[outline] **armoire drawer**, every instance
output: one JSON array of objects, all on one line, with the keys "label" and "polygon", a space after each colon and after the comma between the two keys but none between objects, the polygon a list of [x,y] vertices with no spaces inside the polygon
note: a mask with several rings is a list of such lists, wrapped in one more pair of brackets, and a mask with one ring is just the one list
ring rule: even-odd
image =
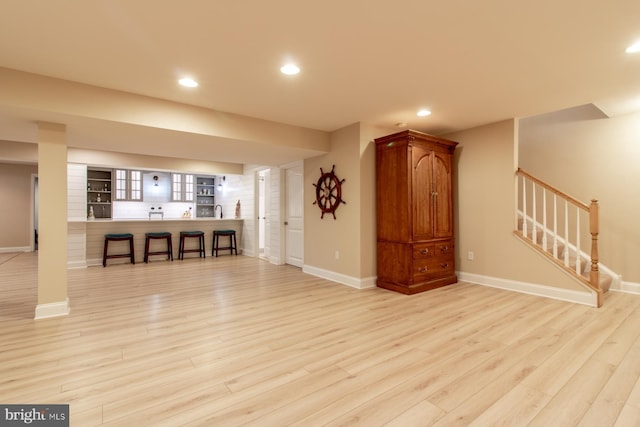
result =
[{"label": "armoire drawer", "polygon": [[413,245],[413,259],[421,259],[445,256],[452,256],[454,252],[454,246],[453,241],[443,241],[445,242],[431,243],[421,243]]},{"label": "armoire drawer", "polygon": [[413,259],[420,259],[431,258],[436,255],[436,248],[434,244],[415,244],[413,247]]},{"label": "armoire drawer", "polygon": [[413,270],[414,278],[438,276],[452,274],[454,273],[454,266],[453,257],[439,257],[435,258],[422,260],[415,260]]}]

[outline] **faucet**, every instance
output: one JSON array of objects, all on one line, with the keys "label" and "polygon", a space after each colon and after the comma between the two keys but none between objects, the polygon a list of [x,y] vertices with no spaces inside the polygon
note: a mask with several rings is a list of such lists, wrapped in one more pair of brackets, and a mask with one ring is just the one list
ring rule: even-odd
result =
[{"label": "faucet", "polygon": [[218,204],[214,206],[214,216],[215,218],[215,213],[217,208],[220,207],[220,219],[224,218],[223,217],[222,206],[219,204]]}]

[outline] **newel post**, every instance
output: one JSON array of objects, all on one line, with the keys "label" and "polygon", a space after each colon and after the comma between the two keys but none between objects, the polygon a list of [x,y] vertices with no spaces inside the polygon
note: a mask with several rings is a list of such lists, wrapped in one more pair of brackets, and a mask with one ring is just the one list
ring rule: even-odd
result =
[{"label": "newel post", "polygon": [[598,306],[601,306],[602,302],[602,291],[600,288],[600,281],[598,263],[599,259],[598,248],[599,220],[599,207],[597,199],[592,199],[589,210],[590,214],[591,253],[591,258],[590,281],[591,285],[598,291]]}]

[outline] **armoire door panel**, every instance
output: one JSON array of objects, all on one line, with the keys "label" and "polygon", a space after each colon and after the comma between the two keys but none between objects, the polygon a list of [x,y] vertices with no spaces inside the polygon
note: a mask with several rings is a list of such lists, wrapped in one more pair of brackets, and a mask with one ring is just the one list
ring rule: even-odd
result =
[{"label": "armoire door panel", "polygon": [[418,146],[412,146],[412,163],[413,167],[412,182],[413,231],[413,240],[424,240],[433,238],[434,234],[433,225],[433,176],[432,172],[433,158],[433,152],[422,147]]},{"label": "armoire door panel", "polygon": [[453,222],[451,160],[451,156],[436,152],[434,152],[433,170],[435,193],[433,199],[434,223],[433,235],[437,238],[453,237]]}]

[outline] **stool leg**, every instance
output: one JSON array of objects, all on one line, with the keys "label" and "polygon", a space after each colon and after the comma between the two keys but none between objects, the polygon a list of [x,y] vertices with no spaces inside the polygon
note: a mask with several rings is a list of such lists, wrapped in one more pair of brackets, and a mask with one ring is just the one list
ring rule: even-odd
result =
[{"label": "stool leg", "polygon": [[182,260],[184,255],[183,255],[185,240],[185,236],[181,234],[180,236],[179,249],[179,260]]},{"label": "stool leg", "polygon": [[106,238],[104,243],[103,258],[103,267],[106,267],[107,254],[108,248],[108,244],[109,240],[107,239]]},{"label": "stool leg", "polygon": [[205,241],[204,235],[203,233],[200,237],[200,242],[201,248],[200,253],[203,258],[206,258],[206,254]]},{"label": "stool leg", "polygon": [[237,255],[237,246],[236,233],[232,234],[233,242],[233,247],[236,257]]},{"label": "stool leg", "polygon": [[134,245],[133,238],[132,236],[129,240],[130,252],[130,259],[132,264],[135,264],[135,258]]},{"label": "stool leg", "polygon": [[145,242],[145,247],[144,262],[147,263],[148,263],[149,253],[149,249],[150,241],[149,237],[146,237]]},{"label": "stool leg", "polygon": [[169,258],[172,262],[173,260],[173,256],[172,241],[171,237],[167,237],[168,243],[168,260]]}]

